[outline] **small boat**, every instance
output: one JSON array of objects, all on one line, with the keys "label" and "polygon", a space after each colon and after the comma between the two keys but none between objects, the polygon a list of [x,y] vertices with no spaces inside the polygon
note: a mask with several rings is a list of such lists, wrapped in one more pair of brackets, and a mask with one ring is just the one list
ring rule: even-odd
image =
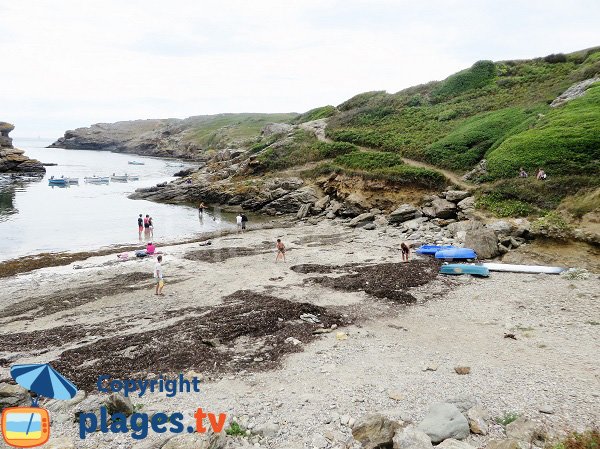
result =
[{"label": "small boat", "polygon": [[70,184],[79,184],[79,178],[63,178]]},{"label": "small boat", "polygon": [[438,251],[434,254],[436,259],[476,259],[476,254],[474,250],[470,248],[454,248],[452,249],[447,249]]},{"label": "small boat", "polygon": [[128,181],[137,181],[139,180],[139,176],[135,175],[128,175],[127,177]]},{"label": "small boat", "polygon": [[128,176],[126,175],[121,176],[119,175],[114,175],[110,177],[110,180],[116,182],[128,182]]},{"label": "small boat", "polygon": [[85,182],[87,183],[91,183],[102,184],[106,183],[106,184],[110,182],[110,178],[108,177],[102,177],[95,176],[91,177],[84,177]]},{"label": "small boat", "polygon": [[167,163],[166,166],[169,167],[184,167],[184,164],[180,163]]},{"label": "small boat", "polygon": [[559,274],[564,271],[566,271],[566,268],[560,267],[547,266],[525,265],[508,264],[498,263],[483,263],[482,266],[485,267],[491,271],[506,272],[524,273],[543,274]]},{"label": "small boat", "polygon": [[447,250],[456,248],[456,247],[449,245],[445,246],[435,245],[424,245],[420,247],[415,251],[417,254],[428,255],[435,255],[436,252],[443,250]]},{"label": "small boat", "polygon": [[145,165],[145,163],[144,162],[136,161],[128,161],[128,164],[131,165]]},{"label": "small boat", "polygon": [[64,178],[55,178],[51,177],[48,181],[50,186],[68,186],[69,184],[68,180]]},{"label": "small boat", "polygon": [[469,274],[474,276],[489,277],[489,269],[483,265],[467,264],[445,264],[440,267],[440,273],[445,274],[454,275]]}]

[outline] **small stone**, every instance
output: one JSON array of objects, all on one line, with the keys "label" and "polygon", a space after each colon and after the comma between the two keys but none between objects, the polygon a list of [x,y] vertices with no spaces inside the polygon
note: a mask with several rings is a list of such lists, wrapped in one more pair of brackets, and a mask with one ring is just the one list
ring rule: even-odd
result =
[{"label": "small stone", "polygon": [[134,406],[129,398],[117,393],[113,393],[104,401],[104,405],[105,405],[109,414],[119,413],[124,413],[125,415],[129,415],[133,414],[134,410]]},{"label": "small stone", "polygon": [[465,375],[470,373],[470,367],[462,366],[458,366],[454,368],[455,372],[460,375]]},{"label": "small stone", "polygon": [[489,418],[489,414],[481,406],[477,405],[477,406],[470,408],[467,412],[467,418],[471,432],[475,434],[487,435],[488,431],[488,425],[486,420],[490,419]]},{"label": "small stone", "polygon": [[538,411],[545,414],[554,414],[555,412],[553,407],[549,405],[545,404],[538,407]]},{"label": "small stone", "polygon": [[315,434],[312,439],[312,443],[311,446],[319,449],[323,449],[327,447],[329,443],[327,439],[321,434]]},{"label": "small stone", "polygon": [[422,371],[437,371],[438,367],[439,367],[438,364],[432,363],[431,363],[424,367],[423,367]]},{"label": "small stone", "polygon": [[393,449],[432,449],[433,447],[431,440],[427,434],[417,429],[413,426],[409,425],[401,429],[397,430],[393,438]]},{"label": "small stone", "polygon": [[389,398],[394,400],[399,401],[404,399],[404,395],[399,391],[397,390],[389,390],[388,393]]},{"label": "small stone", "polygon": [[361,417],[352,428],[352,434],[355,439],[360,442],[365,449],[372,449],[391,446],[394,435],[397,429],[400,428],[400,423],[391,420],[380,414],[374,414]]},{"label": "small stone", "polygon": [[438,448],[443,449],[475,449],[474,447],[467,443],[451,438],[444,440],[443,442],[436,446],[436,449]]},{"label": "small stone", "polygon": [[344,332],[337,332],[336,335],[336,339],[340,341],[346,340],[348,339],[348,335]]}]

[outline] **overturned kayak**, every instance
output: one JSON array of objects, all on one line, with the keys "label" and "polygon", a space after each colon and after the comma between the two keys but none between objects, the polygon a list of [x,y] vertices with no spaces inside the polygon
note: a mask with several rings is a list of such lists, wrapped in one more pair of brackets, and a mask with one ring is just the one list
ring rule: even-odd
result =
[{"label": "overturned kayak", "polygon": [[455,275],[468,274],[476,276],[487,277],[489,276],[489,269],[481,265],[465,264],[447,264],[440,267],[440,273],[444,274]]},{"label": "overturned kayak", "polygon": [[485,267],[491,271],[508,272],[522,273],[547,274],[559,274],[564,271],[566,271],[566,268],[549,266],[523,265],[508,264],[498,263],[484,263],[480,265]]},{"label": "overturned kayak", "polygon": [[453,248],[451,249],[447,249],[438,251],[434,254],[436,259],[474,259],[477,257],[475,251],[470,248]]},{"label": "overturned kayak", "polygon": [[428,255],[435,255],[438,251],[442,250],[446,250],[455,249],[456,247],[449,245],[445,246],[437,245],[424,245],[420,247],[415,251],[417,254]]}]

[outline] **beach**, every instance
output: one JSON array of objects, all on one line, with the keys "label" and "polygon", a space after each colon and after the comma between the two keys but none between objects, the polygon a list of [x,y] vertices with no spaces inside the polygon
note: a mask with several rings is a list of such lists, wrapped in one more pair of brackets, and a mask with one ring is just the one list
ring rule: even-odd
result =
[{"label": "beach", "polygon": [[[380,413],[392,419],[419,422],[432,404],[458,398],[480,403],[493,419],[511,413],[538,421],[553,435],[589,428],[600,421],[600,380],[597,364],[600,343],[600,279],[593,273],[581,280],[562,276],[493,272],[489,278],[439,276],[437,262],[412,255],[410,262],[401,264],[399,230],[392,225],[374,230],[350,228],[335,220],[307,223],[219,235],[208,241],[161,247],[165,277],[165,297],[155,296],[152,271],[155,260],[134,258],[121,262],[112,254],[0,279],[0,320],[1,326],[0,379],[7,381],[11,364],[49,362],[85,392],[53,414],[51,433],[80,448],[108,447],[115,448],[162,447],[172,435],[151,433],[141,442],[126,434],[93,432],[81,441],[73,414],[78,405],[101,401],[95,382],[100,373],[123,379],[182,374],[201,378],[200,391],[169,398],[163,393],[149,393],[131,402],[143,411],[181,412],[190,423],[197,407],[224,414],[250,431],[250,437],[227,437],[228,447],[358,447],[351,434],[351,424],[367,413]],[[504,433],[502,426],[491,424],[488,435],[470,435],[466,441],[479,448]],[[286,262],[275,263],[275,242],[280,237],[286,246]]]}]

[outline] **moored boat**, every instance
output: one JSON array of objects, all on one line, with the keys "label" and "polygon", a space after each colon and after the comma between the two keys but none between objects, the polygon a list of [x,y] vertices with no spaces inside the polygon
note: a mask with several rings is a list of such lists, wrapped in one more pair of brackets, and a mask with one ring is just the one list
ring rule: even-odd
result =
[{"label": "moored boat", "polygon": [[127,182],[128,180],[128,176],[126,175],[114,175],[110,177],[110,180],[116,182]]},{"label": "moored boat", "polygon": [[481,265],[477,264],[445,264],[440,267],[440,273],[444,274],[455,275],[468,274],[476,276],[487,277],[489,276],[489,269]]},{"label": "moored boat", "polygon": [[476,259],[476,254],[474,250],[470,248],[451,248],[453,249],[448,249],[437,251],[435,254],[435,259]]},{"label": "moored boat", "polygon": [[50,186],[68,186],[69,184],[67,179],[63,178],[56,178],[52,177],[48,179],[48,182]]},{"label": "moored boat", "polygon": [[418,254],[427,255],[435,255],[436,252],[443,250],[453,249],[456,247],[449,245],[444,246],[440,245],[422,245],[422,246],[418,248],[415,252]]},{"label": "moored boat", "polygon": [[137,181],[139,180],[139,176],[135,175],[128,175],[127,177],[128,181]]},{"label": "moored boat", "polygon": [[79,178],[63,178],[66,179],[69,184],[79,184]]},{"label": "moored boat", "polygon": [[94,176],[92,177],[84,177],[85,182],[88,183],[93,183],[102,184],[111,182],[109,177],[102,177]]},{"label": "moored boat", "polygon": [[128,161],[128,164],[131,165],[145,165],[145,163],[143,162],[137,161],[133,160],[135,161]]},{"label": "moored boat", "polygon": [[487,268],[491,271],[506,272],[524,273],[545,274],[559,274],[564,271],[566,271],[566,268],[560,267],[548,266],[526,265],[509,264],[497,263],[483,263],[481,265]]}]

